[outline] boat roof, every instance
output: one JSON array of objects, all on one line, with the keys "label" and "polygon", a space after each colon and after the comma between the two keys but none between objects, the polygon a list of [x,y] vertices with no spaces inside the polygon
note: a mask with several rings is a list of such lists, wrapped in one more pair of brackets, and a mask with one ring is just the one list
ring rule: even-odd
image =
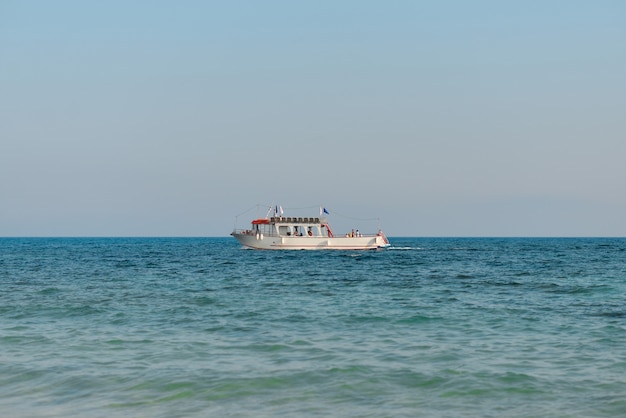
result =
[{"label": "boat roof", "polygon": [[252,222],[253,225],[265,224],[288,223],[317,224],[326,223],[326,219],[318,217],[272,217],[270,218],[264,218],[254,219]]}]

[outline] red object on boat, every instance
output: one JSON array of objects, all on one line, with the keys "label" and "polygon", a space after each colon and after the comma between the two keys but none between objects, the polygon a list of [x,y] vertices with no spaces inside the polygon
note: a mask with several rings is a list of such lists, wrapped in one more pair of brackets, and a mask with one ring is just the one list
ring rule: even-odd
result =
[{"label": "red object on boat", "polygon": [[268,224],[270,223],[269,219],[268,219],[262,218],[264,219],[256,219],[252,221],[252,224],[255,225],[264,224]]}]

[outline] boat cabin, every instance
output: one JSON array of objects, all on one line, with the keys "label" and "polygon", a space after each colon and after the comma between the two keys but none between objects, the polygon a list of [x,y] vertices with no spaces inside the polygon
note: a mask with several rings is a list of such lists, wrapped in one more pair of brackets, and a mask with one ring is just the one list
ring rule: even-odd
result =
[{"label": "boat cabin", "polygon": [[325,218],[313,217],[273,217],[269,218],[263,218],[252,220],[252,229],[247,231],[243,231],[244,234],[251,234],[255,235],[260,234],[269,237],[275,236],[280,237],[332,237],[333,234]]}]

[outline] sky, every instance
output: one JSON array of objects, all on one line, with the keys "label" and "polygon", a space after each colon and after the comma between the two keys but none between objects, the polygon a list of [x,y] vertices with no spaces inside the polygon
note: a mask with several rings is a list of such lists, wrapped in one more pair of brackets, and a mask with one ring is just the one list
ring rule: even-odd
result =
[{"label": "sky", "polygon": [[356,1],[170,1],[0,0],[0,236],[228,236],[236,223],[243,228],[269,205],[282,205],[286,215],[308,209],[313,217],[325,206],[335,231],[361,226],[356,219],[377,218],[388,236],[626,236],[626,2],[618,0],[573,1]]}]

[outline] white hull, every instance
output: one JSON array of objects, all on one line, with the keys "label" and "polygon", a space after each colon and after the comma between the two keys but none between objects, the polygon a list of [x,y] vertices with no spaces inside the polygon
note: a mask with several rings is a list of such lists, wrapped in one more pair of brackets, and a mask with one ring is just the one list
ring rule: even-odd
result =
[{"label": "white hull", "polygon": [[323,250],[327,249],[350,250],[361,250],[382,248],[389,246],[384,236],[380,235],[353,237],[330,237],[308,236],[297,237],[289,236],[265,236],[262,234],[246,234],[234,232],[231,234],[244,246],[256,249],[284,249],[307,250]]}]

